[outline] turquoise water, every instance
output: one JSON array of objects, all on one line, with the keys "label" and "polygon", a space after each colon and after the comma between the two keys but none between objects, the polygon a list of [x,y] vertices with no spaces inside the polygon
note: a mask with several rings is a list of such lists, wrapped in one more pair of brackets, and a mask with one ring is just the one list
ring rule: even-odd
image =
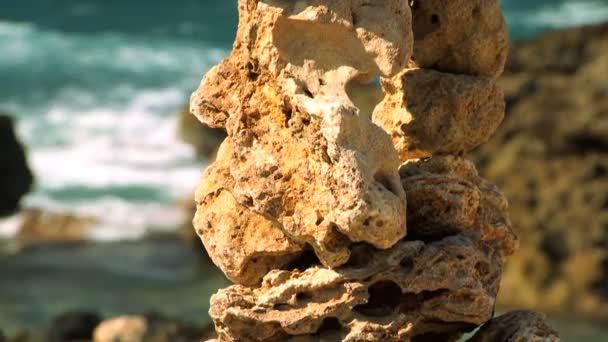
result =
[{"label": "turquoise water", "polygon": [[[36,189],[26,200],[26,205],[97,216],[103,219],[91,238],[105,240],[139,238],[150,230],[171,229],[186,218],[173,204],[192,193],[203,162],[195,160],[192,149],[177,140],[175,134],[175,112],[185,104],[191,91],[196,88],[204,72],[228,54],[237,24],[236,1],[216,0],[1,0],[0,23],[0,112],[7,112],[19,119],[19,132],[30,151],[29,158],[38,179]],[[503,6],[513,39],[528,37],[547,29],[576,25],[608,19],[608,0],[503,0]],[[14,230],[0,228],[0,235],[10,235]]]},{"label": "turquoise water", "polygon": [[227,282],[221,273],[209,264],[200,261],[192,250],[181,241],[167,238],[153,240],[46,247],[29,250],[16,256],[0,254],[0,327],[6,332],[12,334],[19,328],[39,329],[49,323],[50,319],[60,313],[75,310],[88,310],[109,317],[126,314],[138,314],[154,311],[165,315],[200,324],[204,324],[210,321],[207,313],[210,295],[220,287],[226,286]]}]

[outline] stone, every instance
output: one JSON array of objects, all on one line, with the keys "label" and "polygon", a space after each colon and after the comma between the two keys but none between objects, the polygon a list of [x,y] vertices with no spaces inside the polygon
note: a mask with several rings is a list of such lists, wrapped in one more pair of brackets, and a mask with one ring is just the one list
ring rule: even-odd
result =
[{"label": "stone", "polygon": [[45,341],[53,342],[74,341],[90,341],[93,337],[93,332],[102,319],[98,314],[90,312],[73,311],[64,313],[54,318],[47,330]]},{"label": "stone", "polygon": [[530,311],[513,311],[493,319],[484,325],[469,341],[472,342],[493,342],[497,341],[506,342],[526,341],[533,342],[560,342],[559,334],[547,323],[544,315]]},{"label": "stone", "polygon": [[502,246],[502,250],[505,255],[512,255],[518,247],[518,239],[512,229],[510,218],[508,212],[508,201],[496,186],[480,177],[473,163],[461,157],[451,156],[439,156],[424,160],[417,160],[404,164],[400,170],[404,189],[408,195],[408,223],[410,236],[416,236],[426,239],[434,239],[469,231],[478,231],[482,241],[494,241]]},{"label": "stone", "polygon": [[221,147],[219,156],[225,158],[216,160],[204,173],[196,192],[197,211],[193,223],[207,250],[212,260],[226,275],[231,281],[245,285],[256,285],[268,271],[281,267],[288,263],[303,250],[303,246],[293,242],[285,235],[279,223],[263,216],[239,204],[232,194],[233,182],[229,174],[229,157],[232,153],[232,143],[229,137]]},{"label": "stone", "polygon": [[429,68],[452,73],[474,75],[496,78],[502,73],[508,54],[508,36],[506,24],[502,15],[499,0],[411,0],[414,43],[413,59],[415,64],[422,68]]},{"label": "stone", "polygon": [[26,153],[24,148],[17,138],[14,125],[14,121],[10,116],[0,113],[0,146],[2,146],[2,153],[0,153],[0,165],[2,165],[2,172],[0,172],[0,217],[12,214],[18,210],[21,198],[31,190],[34,178],[27,161]]},{"label": "stone", "polygon": [[210,335],[206,328],[200,327],[170,319],[158,314],[151,313],[146,315],[126,316],[121,316],[104,321],[95,329],[93,342],[187,342],[198,341]]},{"label": "stone", "polygon": [[[379,74],[390,76],[406,64],[411,52],[411,39],[409,9],[403,1],[378,1],[365,4],[356,1],[332,2],[330,6],[326,2],[240,1],[239,6],[241,20],[233,54],[206,75],[191,101],[191,112],[211,127],[225,127],[234,145],[230,158],[230,175],[235,183],[231,193],[238,203],[279,223],[286,235],[297,243],[311,245],[325,266],[335,267],[345,263],[349,256],[349,243],[366,242],[380,248],[389,248],[406,235],[405,208],[405,195],[399,184],[397,170],[399,161],[389,136],[360,113],[347,96],[346,86],[350,81],[370,80]],[[380,14],[386,19],[380,26],[373,17]],[[294,36],[290,33],[296,29],[306,34]]]},{"label": "stone", "polygon": [[237,285],[221,290],[213,298],[210,312],[221,340],[231,341],[241,339],[254,341],[281,340],[288,336],[333,334],[340,337],[334,340],[353,341],[375,340],[401,341],[416,337],[441,336],[445,337],[459,335],[490,319],[494,309],[494,299],[498,289],[503,258],[491,245],[462,234],[426,244],[419,241],[403,241],[388,250],[378,250],[368,245],[360,245],[353,249],[353,257],[347,265],[333,270],[314,265],[302,271],[285,271],[275,270],[268,273],[259,287],[253,288]]},{"label": "stone", "polygon": [[489,139],[503,120],[505,107],[503,93],[496,83],[489,79],[473,76],[449,74],[427,69],[414,68],[405,70],[394,78],[382,80],[382,86],[386,95],[384,99],[374,110],[373,121],[385,130],[391,137],[400,157],[401,163],[410,159],[425,158],[440,154],[461,154],[472,150]]}]

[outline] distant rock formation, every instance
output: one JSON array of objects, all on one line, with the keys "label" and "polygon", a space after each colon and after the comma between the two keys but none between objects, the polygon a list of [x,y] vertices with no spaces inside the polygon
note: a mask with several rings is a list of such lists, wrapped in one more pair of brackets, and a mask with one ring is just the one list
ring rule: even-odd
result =
[{"label": "distant rock formation", "polygon": [[473,154],[482,175],[493,181],[504,190],[511,203],[510,211],[514,228],[523,239],[521,248],[510,260],[505,270],[499,303],[509,306],[520,306],[582,317],[586,315],[608,319],[608,80],[608,24],[563,30],[543,35],[533,40],[514,44],[505,73],[499,82],[506,92],[507,114],[504,124],[490,141]]},{"label": "distant rock formation", "polygon": [[[239,0],[240,23],[232,55],[208,72],[189,103],[192,113],[210,127],[226,129],[228,136],[219,149],[216,160],[204,173],[195,194],[197,209],[194,225],[213,261],[235,284],[212,296],[210,312],[220,341],[392,341],[454,341],[492,319],[505,259],[517,249],[518,241],[511,228],[506,199],[495,186],[479,177],[473,164],[462,155],[484,143],[494,132],[504,116],[503,94],[494,81],[502,73],[507,51],[506,29],[497,0],[450,1],[356,0],[325,1]],[[502,332],[533,340],[545,324],[542,316],[525,316],[515,313],[488,324],[479,339]],[[367,114],[349,98],[349,83],[371,83],[378,75],[386,98]]]},{"label": "distant rock formation", "polygon": [[19,203],[22,197],[30,191],[34,180],[33,175],[28,165],[24,148],[16,136],[13,119],[10,116],[0,113],[0,147],[2,150],[0,153],[0,217],[14,213],[19,209]]}]

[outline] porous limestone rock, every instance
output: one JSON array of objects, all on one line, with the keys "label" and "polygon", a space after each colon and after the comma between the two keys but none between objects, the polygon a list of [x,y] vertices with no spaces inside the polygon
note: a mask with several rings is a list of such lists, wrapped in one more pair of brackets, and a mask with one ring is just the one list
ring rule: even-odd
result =
[{"label": "porous limestone rock", "polygon": [[233,146],[229,137],[220,148],[219,159],[205,171],[196,192],[197,212],[193,222],[212,260],[226,275],[231,281],[245,285],[254,285],[259,282],[264,275],[274,268],[279,268],[287,263],[302,250],[302,246],[292,241],[284,234],[279,223],[263,216],[239,204],[231,193],[234,183],[229,174],[229,164]]},{"label": "porous limestone rock", "polygon": [[271,271],[257,289],[236,285],[220,291],[212,297],[211,314],[221,341],[235,341],[240,339],[248,341],[281,340],[288,336],[336,334],[344,341],[402,341],[417,336],[433,335],[446,337],[459,335],[492,318],[502,265],[502,257],[492,245],[462,234],[426,244],[419,241],[403,241],[386,251],[377,250],[367,245],[359,245],[353,249],[351,261],[343,267],[333,270],[317,266],[313,266],[303,271]]},{"label": "porous limestone rock", "polygon": [[496,78],[502,73],[508,54],[508,36],[506,24],[501,13],[499,0],[411,0],[413,29],[414,33],[414,49],[413,58],[416,65],[423,68],[429,68],[459,74],[477,75]]},{"label": "porous limestone rock", "polygon": [[[235,284],[212,296],[210,312],[220,341],[453,341],[492,319],[505,257],[518,247],[507,213],[507,201],[497,188],[479,177],[473,164],[460,156],[488,140],[502,120],[505,108],[502,92],[492,80],[501,73],[506,53],[506,31],[497,1],[440,1],[370,0],[239,0],[239,29],[231,56],[209,71],[190,101],[191,112],[209,126],[225,129],[228,135],[212,165],[205,172],[196,191],[197,212],[193,223],[213,260]],[[351,95],[380,75],[386,99],[376,106],[363,106]],[[421,21],[426,15],[438,26],[427,31]],[[420,37],[411,62],[413,32]],[[418,15],[412,24],[410,5]]]},{"label": "porous limestone rock", "polygon": [[495,241],[500,244],[505,255],[510,255],[517,249],[518,240],[512,229],[508,211],[508,201],[497,187],[480,177],[473,163],[461,157],[451,156],[439,156],[424,160],[417,160],[404,164],[400,170],[403,185],[408,197],[408,218],[409,234],[426,239],[433,238],[435,239],[468,231],[478,231],[482,241]]},{"label": "porous limestone rock", "polygon": [[298,1],[239,1],[240,24],[232,55],[207,74],[191,101],[191,110],[204,122],[213,127],[225,127],[234,144],[233,151],[229,157],[230,175],[234,181],[232,193],[238,203],[279,223],[287,236],[297,243],[311,245],[323,263],[328,266],[339,266],[349,259],[349,243],[366,242],[380,248],[389,248],[406,235],[405,195],[400,185],[397,170],[399,161],[389,136],[360,113],[347,96],[346,86],[350,81],[369,80],[379,74],[390,77],[406,64],[411,53],[410,9],[404,1]]},{"label": "porous limestone rock", "polygon": [[517,342],[521,341],[532,342],[560,342],[559,334],[546,322],[544,315],[530,311],[513,311],[495,318],[487,323],[477,332],[473,338],[468,341],[473,342]]},{"label": "porous limestone rock", "polygon": [[503,92],[492,80],[475,76],[448,74],[427,69],[412,68],[405,70],[391,79],[382,79],[382,85],[386,96],[373,112],[373,121],[389,133],[398,152],[402,162],[417,158],[426,158],[436,154],[458,154],[472,150],[489,139],[503,120],[505,107]]}]

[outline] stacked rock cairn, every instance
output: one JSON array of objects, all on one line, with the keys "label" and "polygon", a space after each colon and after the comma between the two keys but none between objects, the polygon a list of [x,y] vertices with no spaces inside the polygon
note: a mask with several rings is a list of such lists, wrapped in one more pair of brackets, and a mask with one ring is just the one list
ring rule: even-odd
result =
[{"label": "stacked rock cairn", "polygon": [[[514,312],[492,319],[504,261],[519,245],[507,215],[507,200],[495,186],[479,177],[474,165],[463,156],[487,140],[502,122],[505,108],[503,94],[494,81],[501,74],[508,52],[508,37],[498,0],[238,0],[240,24],[231,55],[209,71],[191,99],[191,112],[208,126],[226,129],[228,134],[212,164],[205,171],[196,191],[197,212],[193,224],[213,261],[235,285],[221,290],[212,297],[210,312],[220,341],[453,341],[482,325],[472,341],[558,341],[557,333],[547,325],[542,315],[526,311]],[[370,113],[358,108],[350,95],[354,86],[376,82],[379,77],[385,98]]]}]

